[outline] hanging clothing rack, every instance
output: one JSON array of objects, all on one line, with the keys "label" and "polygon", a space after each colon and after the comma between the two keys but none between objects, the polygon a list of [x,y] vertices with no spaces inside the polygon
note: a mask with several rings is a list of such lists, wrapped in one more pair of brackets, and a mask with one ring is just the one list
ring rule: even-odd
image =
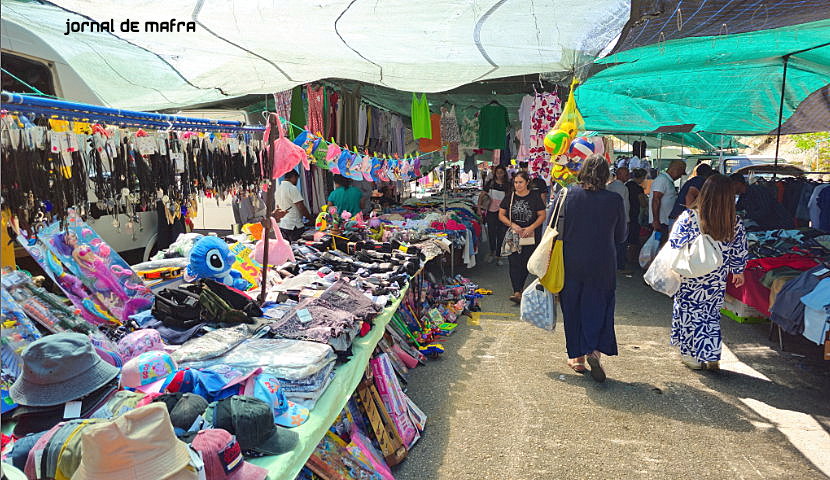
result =
[{"label": "hanging clothing rack", "polygon": [[119,109],[65,101],[8,92],[1,92],[0,97],[5,111],[19,113],[32,113],[80,121],[105,123],[124,126],[139,126],[185,130],[232,132],[255,132],[264,130],[264,126],[250,126],[238,121],[216,120]]}]

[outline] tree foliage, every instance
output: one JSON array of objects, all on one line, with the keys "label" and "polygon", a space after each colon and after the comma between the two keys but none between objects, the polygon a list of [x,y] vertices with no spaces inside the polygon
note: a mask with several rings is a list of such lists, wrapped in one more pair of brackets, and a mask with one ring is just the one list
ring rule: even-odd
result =
[{"label": "tree foliage", "polygon": [[794,140],[796,148],[805,152],[815,152],[816,157],[811,163],[811,167],[819,171],[830,171],[830,132],[819,132],[815,133],[810,133],[793,135],[790,137]]}]

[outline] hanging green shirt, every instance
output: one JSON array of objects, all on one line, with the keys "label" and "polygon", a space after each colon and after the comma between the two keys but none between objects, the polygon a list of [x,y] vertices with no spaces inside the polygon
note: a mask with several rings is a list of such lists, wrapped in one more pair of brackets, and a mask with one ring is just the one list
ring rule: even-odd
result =
[{"label": "hanging green shirt", "polygon": [[432,139],[432,130],[430,120],[430,114],[429,105],[425,94],[422,94],[420,101],[414,92],[413,94],[411,112],[412,127],[413,139],[425,138]]},{"label": "hanging green shirt", "polygon": [[303,90],[302,86],[296,86],[292,91],[290,115],[290,122],[301,128],[291,126],[289,128],[289,137],[292,139],[301,133],[301,129],[302,127],[306,125],[306,109],[303,97]]},{"label": "hanging green shirt", "polygon": [[332,191],[327,200],[336,207],[338,212],[347,211],[355,215],[361,211],[360,205],[360,201],[362,197],[362,191],[353,185],[347,188],[343,187],[339,187]]},{"label": "hanging green shirt", "polygon": [[503,105],[490,103],[481,108],[479,114],[479,148],[484,149],[502,149],[506,148],[506,131],[509,124],[507,109]]}]

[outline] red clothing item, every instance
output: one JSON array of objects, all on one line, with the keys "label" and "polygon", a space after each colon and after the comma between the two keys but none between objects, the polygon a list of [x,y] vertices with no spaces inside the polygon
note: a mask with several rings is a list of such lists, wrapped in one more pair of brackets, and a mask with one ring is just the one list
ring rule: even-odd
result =
[{"label": "red clothing item", "polygon": [[481,236],[482,230],[481,224],[477,221],[473,221],[472,224],[474,232],[474,233],[477,238]]},{"label": "red clothing item", "polygon": [[770,290],[761,283],[761,279],[765,275],[766,271],[758,268],[754,269],[747,268],[744,273],[745,282],[741,288],[737,288],[731,281],[731,275],[727,283],[726,293],[745,304],[757,310],[766,317],[770,316],[769,308],[770,308],[769,302]]},{"label": "red clothing item", "polygon": [[454,220],[449,220],[445,223],[439,222],[434,222],[430,225],[432,229],[441,230],[446,230],[461,231],[466,230],[466,226]]},{"label": "red clothing item", "polygon": [[792,254],[787,254],[782,256],[755,259],[747,261],[746,269],[760,268],[765,271],[783,267],[790,267],[799,270],[807,270],[819,264],[812,258],[800,255]]},{"label": "red clothing item", "polygon": [[442,148],[442,139],[440,131],[440,126],[441,114],[432,114],[430,117],[432,132],[432,139],[423,138],[419,139],[419,150],[423,153],[427,153],[439,150]]},{"label": "red clothing item", "polygon": [[811,258],[793,254],[789,254],[778,257],[772,257],[749,260],[745,270],[745,282],[743,287],[737,288],[730,280],[727,284],[726,292],[731,296],[751,307],[768,317],[770,316],[769,305],[770,290],[761,283],[763,276],[770,270],[783,267],[789,267],[799,270],[806,271],[815,266],[819,263]]}]

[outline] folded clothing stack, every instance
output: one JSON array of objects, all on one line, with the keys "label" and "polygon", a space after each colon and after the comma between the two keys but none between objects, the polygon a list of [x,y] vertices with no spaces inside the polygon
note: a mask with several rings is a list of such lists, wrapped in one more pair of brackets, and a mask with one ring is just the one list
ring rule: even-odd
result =
[{"label": "folded clothing stack", "polygon": [[326,301],[319,298],[306,298],[301,301],[288,315],[270,324],[271,334],[276,337],[313,341],[328,344],[337,352],[345,352],[350,348],[353,340],[360,331],[360,322],[355,315],[347,311],[338,309]]}]

